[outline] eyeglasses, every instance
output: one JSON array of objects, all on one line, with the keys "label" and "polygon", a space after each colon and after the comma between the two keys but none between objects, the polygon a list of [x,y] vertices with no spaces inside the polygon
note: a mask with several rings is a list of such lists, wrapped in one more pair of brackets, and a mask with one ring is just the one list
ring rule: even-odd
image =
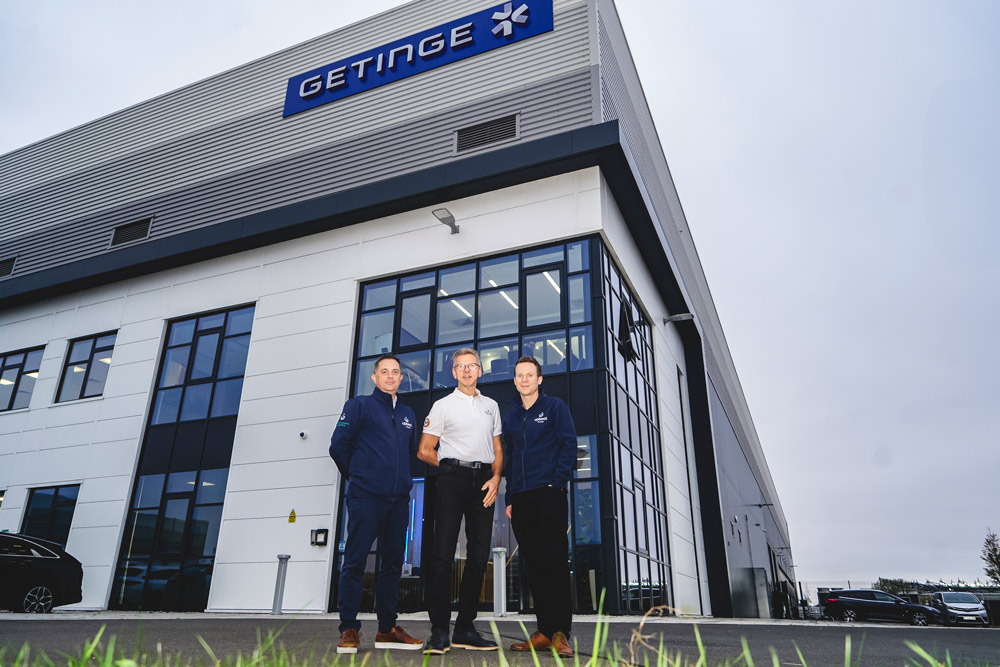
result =
[{"label": "eyeglasses", "polygon": [[481,365],[477,363],[470,363],[466,364],[457,364],[452,368],[463,371],[470,370],[477,370]]}]

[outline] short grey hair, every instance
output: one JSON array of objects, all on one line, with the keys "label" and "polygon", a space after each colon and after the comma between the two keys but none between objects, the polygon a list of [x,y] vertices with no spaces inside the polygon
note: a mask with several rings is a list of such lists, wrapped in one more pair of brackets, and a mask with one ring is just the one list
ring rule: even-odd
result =
[{"label": "short grey hair", "polygon": [[453,367],[457,360],[459,356],[469,355],[473,355],[476,357],[478,365],[482,366],[480,357],[478,352],[474,348],[468,347],[464,347],[457,350],[453,353]]}]

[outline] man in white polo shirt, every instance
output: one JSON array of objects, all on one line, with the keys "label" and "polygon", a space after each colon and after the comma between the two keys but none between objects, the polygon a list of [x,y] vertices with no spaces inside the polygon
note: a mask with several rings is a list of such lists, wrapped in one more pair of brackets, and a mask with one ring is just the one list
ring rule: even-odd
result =
[{"label": "man in white polo shirt", "polygon": [[[461,348],[453,354],[453,374],[459,385],[453,393],[435,402],[425,421],[417,457],[431,465],[439,467],[436,485],[432,554],[429,569],[427,600],[432,632],[424,647],[424,653],[443,654],[452,646],[474,650],[497,650],[496,643],[482,636],[474,627],[481,588],[490,552],[494,508],[503,466],[500,414],[498,404],[475,388],[483,370],[478,353],[473,348]],[[464,516],[467,545],[467,557],[460,585],[459,610],[452,639],[448,641],[451,611],[450,577],[460,526]]]}]

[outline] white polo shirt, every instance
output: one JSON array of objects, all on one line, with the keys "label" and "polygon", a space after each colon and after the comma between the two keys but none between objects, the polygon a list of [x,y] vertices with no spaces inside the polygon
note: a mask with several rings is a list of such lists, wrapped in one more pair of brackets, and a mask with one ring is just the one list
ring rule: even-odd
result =
[{"label": "white polo shirt", "polygon": [[493,437],[501,434],[501,417],[497,402],[483,394],[477,389],[475,396],[469,396],[456,389],[453,393],[435,402],[425,420],[423,432],[439,437],[438,459],[451,458],[464,461],[490,463],[494,461]]}]

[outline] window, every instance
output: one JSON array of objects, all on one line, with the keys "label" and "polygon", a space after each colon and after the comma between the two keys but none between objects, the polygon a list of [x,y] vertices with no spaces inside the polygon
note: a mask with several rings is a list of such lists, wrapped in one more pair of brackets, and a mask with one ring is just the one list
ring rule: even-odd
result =
[{"label": "window", "polygon": [[38,376],[38,372],[42,358],[44,347],[0,354],[0,411],[21,409],[29,407],[31,396]]},{"label": "window", "polygon": [[[479,350],[483,365],[482,383],[512,380],[514,363],[524,353],[538,358],[546,375],[594,369],[590,239],[527,250],[363,285],[354,371],[354,395],[370,393],[374,388],[370,378],[375,357],[391,351],[400,356],[405,377],[400,387],[401,394],[456,387],[451,370],[451,353],[468,345]],[[173,402],[163,408],[177,410]]]},{"label": "window", "polygon": [[[608,436],[615,472],[607,483],[613,484],[616,515],[619,519],[616,540],[621,562],[619,607],[622,612],[640,612],[661,604],[669,604],[669,559],[664,476],[660,445],[651,333],[648,321],[610,254],[604,249],[602,256],[605,330],[602,337],[606,342],[608,411],[610,430]],[[586,304],[586,298],[577,307],[571,295],[570,320],[574,323]],[[585,286],[574,287],[570,282],[571,294],[585,295]],[[730,526],[734,539],[742,539],[742,533]]]},{"label": "window", "polygon": [[[351,395],[370,394],[374,388],[371,378],[376,357],[389,351],[397,355],[402,367],[401,400],[413,409],[421,422],[433,400],[449,393],[458,384],[453,374],[453,352],[468,346],[479,351],[482,373],[478,388],[504,409],[508,398],[517,395],[512,382],[516,360],[524,353],[537,357],[547,378],[543,390],[567,400],[580,436],[577,473],[570,490],[571,558],[574,570],[574,605],[578,611],[596,611],[605,582],[604,549],[615,539],[602,525],[600,494],[608,488],[599,484],[597,466],[598,368],[604,360],[601,288],[604,279],[597,275],[600,239],[594,237],[505,252],[391,278],[376,279],[360,286]],[[513,605],[521,605],[521,565],[507,517],[501,512],[495,518],[495,546],[506,546],[510,555],[507,599]],[[417,529],[408,547],[411,587],[401,584],[399,611],[416,611],[422,607],[419,569],[421,532]],[[412,460],[410,472],[414,479],[410,517],[421,517],[425,489],[435,489],[437,475],[422,462]],[[346,508],[341,505],[338,544],[345,540]],[[428,508],[435,502],[433,492],[427,498]],[[334,588],[330,600],[338,599]],[[370,603],[370,586],[365,599]]]},{"label": "window", "polygon": [[102,395],[112,359],[112,354],[117,332],[106,333],[71,341],[69,347],[57,397],[57,403]]},{"label": "window", "polygon": [[3,500],[4,500],[5,490],[0,490],[0,508],[2,508]]},{"label": "window", "polygon": [[66,546],[80,485],[73,485],[37,488],[30,490],[24,521],[21,530],[23,534],[48,540]]},{"label": "window", "polygon": [[151,425],[194,421],[237,414],[249,348],[254,309],[252,306],[231,311],[189,318],[171,323],[153,410]]},{"label": "window", "polygon": [[[207,604],[219,533],[255,310],[253,305],[177,319],[169,323],[149,423],[146,430],[110,600],[112,609],[203,611]],[[394,296],[394,285],[390,293],[377,292],[371,296],[374,304]]]}]

